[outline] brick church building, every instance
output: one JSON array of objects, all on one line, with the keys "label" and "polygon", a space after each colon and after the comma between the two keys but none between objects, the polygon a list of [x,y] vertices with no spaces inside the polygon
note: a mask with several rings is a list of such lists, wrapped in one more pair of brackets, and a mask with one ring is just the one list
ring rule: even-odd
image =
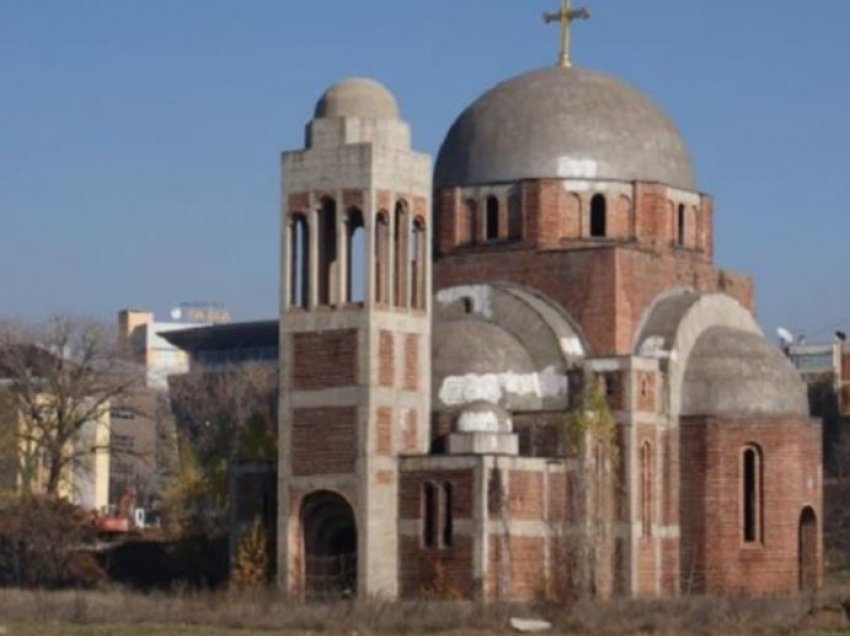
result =
[{"label": "brick church building", "polygon": [[283,154],[277,568],[281,587],[307,598],[336,592],[406,598],[421,597],[528,601],[582,594],[665,597],[687,594],[774,594],[818,587],[822,568],[821,424],[810,418],[804,384],[782,353],[764,337],[752,313],[753,280],[716,267],[713,260],[714,201],[699,190],[685,143],[667,116],[645,95],[615,77],[560,65],[530,72],[500,83],[469,106],[449,129],[436,161],[411,149],[411,133],[391,92],[372,79],[348,78],[326,90],[307,128],[305,148]]}]

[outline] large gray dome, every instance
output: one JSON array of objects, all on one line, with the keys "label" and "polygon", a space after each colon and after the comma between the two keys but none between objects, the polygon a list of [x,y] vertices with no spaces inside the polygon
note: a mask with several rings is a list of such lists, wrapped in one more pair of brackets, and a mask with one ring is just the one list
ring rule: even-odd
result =
[{"label": "large gray dome", "polygon": [[727,327],[712,327],[704,332],[697,341],[687,362],[683,386],[682,415],[752,416],[756,415],[809,417],[809,412],[806,388],[798,373],[778,348],[764,339],[761,335]]},{"label": "large gray dome", "polygon": [[379,82],[366,77],[350,77],[342,80],[330,87],[322,96],[317,103],[314,116],[318,119],[353,117],[364,119],[399,119],[400,115],[397,101],[391,92]]},{"label": "large gray dome", "polygon": [[436,166],[435,183],[437,187],[477,185],[530,179],[547,178],[655,181],[687,190],[696,190],[696,180],[685,144],[671,120],[644,94],[616,78],[582,69],[553,67],[527,73],[501,83],[473,103],[455,122],[442,145]]}]

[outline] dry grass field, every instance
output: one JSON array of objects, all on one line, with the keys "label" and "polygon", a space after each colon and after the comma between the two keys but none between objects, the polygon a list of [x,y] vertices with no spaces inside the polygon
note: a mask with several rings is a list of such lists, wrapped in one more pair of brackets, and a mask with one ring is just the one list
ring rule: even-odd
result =
[{"label": "dry grass field", "polygon": [[552,633],[598,636],[635,634],[761,636],[819,633],[824,630],[850,630],[845,609],[850,592],[839,590],[814,596],[766,599],[723,599],[689,598],[661,602],[617,601],[606,603],[579,603],[567,609],[552,606],[520,607],[435,602],[393,603],[376,601],[344,602],[326,605],[308,605],[283,602],[271,594],[189,593],[150,595],[119,591],[59,592],[1,590],[0,595],[0,635],[19,636],[164,636],[168,635],[249,636],[283,633],[298,636],[323,632],[343,636],[436,634],[462,636],[510,634],[509,618],[516,616],[545,618],[553,624]]}]

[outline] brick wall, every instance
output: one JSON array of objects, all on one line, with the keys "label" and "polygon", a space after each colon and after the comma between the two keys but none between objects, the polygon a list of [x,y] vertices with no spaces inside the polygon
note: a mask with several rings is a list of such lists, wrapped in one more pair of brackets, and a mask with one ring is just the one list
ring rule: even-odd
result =
[{"label": "brick wall", "polygon": [[488,593],[493,598],[511,599],[516,602],[529,602],[543,600],[546,591],[547,577],[546,569],[540,566],[544,563],[545,540],[541,537],[512,536],[508,537],[492,536],[490,542]]},{"label": "brick wall", "polygon": [[381,407],[377,409],[376,420],[376,452],[381,455],[388,455],[392,454],[392,419],[393,413],[392,408],[386,407]]},{"label": "brick wall", "polygon": [[[799,587],[799,526],[802,510],[808,506],[812,506],[819,524],[822,516],[821,491],[821,447],[820,426],[808,420],[780,419],[736,419],[684,418],[682,430],[682,454],[689,459],[681,464],[682,564],[683,592],[694,591],[722,594],[746,593],[761,594],[773,593],[784,594],[796,592]],[[762,538],[751,543],[744,542],[742,505],[743,493],[743,448],[754,443],[761,449],[763,489]],[[822,560],[821,549],[818,545],[816,569],[820,572]]]},{"label": "brick wall", "polygon": [[472,538],[467,536],[457,536],[452,546],[446,549],[422,549],[418,538],[402,535],[399,545],[400,579],[401,596],[408,599],[423,598],[442,600],[471,599],[474,593],[473,578]]},{"label": "brick wall", "polygon": [[592,249],[529,251],[507,247],[495,252],[482,248],[442,257],[435,264],[435,289],[457,285],[486,283],[496,281],[510,281],[536,289],[563,306],[580,325],[589,341],[593,355],[623,355],[631,352],[636,330],[644,314],[659,294],[671,288],[685,286],[707,292],[722,291],[735,297],[748,307],[752,306],[752,282],[749,278],[726,274],[721,275],[711,265],[673,256],[662,257],[632,249],[612,246]]},{"label": "brick wall", "polygon": [[[416,535],[406,534],[401,537],[399,547],[401,595],[405,598],[427,597],[447,600],[451,597],[472,598],[474,592],[473,585],[472,537],[457,529],[458,521],[471,519],[473,515],[474,474],[472,469],[460,470],[428,470],[403,472],[399,476],[399,516],[402,521],[415,521],[418,529]],[[425,547],[422,540],[423,486],[427,482],[438,484],[450,483],[452,487],[452,505],[451,510],[454,529],[451,545]]]},{"label": "brick wall", "polygon": [[410,390],[417,390],[419,383],[419,354],[420,340],[419,336],[413,335],[406,335],[404,342],[404,388]]},{"label": "brick wall", "polygon": [[290,194],[287,201],[288,211],[291,214],[296,212],[305,213],[309,211],[310,207],[310,200],[309,193],[304,192],[300,193],[296,193]]},{"label": "brick wall", "polygon": [[392,332],[382,330],[379,332],[378,345],[378,363],[379,385],[391,388],[394,384],[394,353],[393,336]]},{"label": "brick wall", "polygon": [[656,398],[657,390],[657,385],[656,373],[640,371],[635,374],[635,382],[636,406],[637,410],[653,413],[657,410]]},{"label": "brick wall", "polygon": [[293,415],[291,442],[291,458],[293,474],[297,476],[329,474],[345,474],[354,472],[357,456],[357,412],[355,407],[295,409]]},{"label": "brick wall", "polygon": [[347,213],[350,209],[355,208],[362,211],[364,208],[364,193],[360,190],[343,190],[343,201],[342,212]]},{"label": "brick wall", "polygon": [[292,334],[293,368],[293,389],[298,390],[314,390],[353,385],[357,383],[357,332],[352,330],[317,332]]},{"label": "brick wall", "polygon": [[543,485],[543,473],[538,471],[522,471],[516,470],[509,473],[508,490],[509,512],[510,517],[514,519],[542,519],[544,510],[543,501],[544,492]]},{"label": "brick wall", "polygon": [[402,442],[402,450],[406,453],[411,453],[418,450],[419,442],[419,436],[418,413],[414,410],[408,410],[404,415]]},{"label": "brick wall", "polygon": [[452,484],[453,500],[453,515],[455,519],[471,518],[473,511],[473,496],[474,476],[472,470],[429,470],[427,471],[410,471],[404,472],[400,475],[399,492],[399,517],[404,520],[418,520],[422,518],[422,488],[424,483],[430,481],[441,483],[448,482]]},{"label": "brick wall", "polygon": [[581,218],[587,215],[587,203],[566,192],[559,181],[523,181],[521,188],[525,233],[524,241],[499,246],[497,250],[484,246],[457,247],[462,203],[458,189],[443,189],[437,199],[439,224],[438,255],[435,264],[435,288],[496,281],[510,281],[535,288],[563,306],[580,325],[590,342],[594,356],[630,353],[636,330],[645,312],[660,293],[675,287],[691,287],[703,292],[721,291],[739,299],[747,308],[753,305],[753,282],[749,277],[716,270],[711,264],[713,201],[708,197],[702,197],[692,223],[691,249],[674,248],[670,203],[667,187],[657,184],[636,183],[634,201],[624,196],[609,196],[609,224],[612,236],[609,241],[589,241],[575,238],[589,233]]}]

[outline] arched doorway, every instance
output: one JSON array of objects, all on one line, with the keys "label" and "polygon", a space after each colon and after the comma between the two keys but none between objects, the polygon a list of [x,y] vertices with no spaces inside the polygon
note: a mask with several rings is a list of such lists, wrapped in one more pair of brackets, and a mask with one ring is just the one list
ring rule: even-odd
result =
[{"label": "arched doorway", "polygon": [[357,581],[357,529],[353,510],[346,500],[338,494],[328,491],[318,491],[304,499],[301,509],[301,521],[305,561],[305,592],[308,599],[324,600],[356,594]]},{"label": "arched doorway", "polygon": [[810,591],[816,589],[818,585],[817,548],[817,539],[818,535],[816,514],[811,507],[805,507],[801,514],[799,526],[799,582],[801,591]]}]

